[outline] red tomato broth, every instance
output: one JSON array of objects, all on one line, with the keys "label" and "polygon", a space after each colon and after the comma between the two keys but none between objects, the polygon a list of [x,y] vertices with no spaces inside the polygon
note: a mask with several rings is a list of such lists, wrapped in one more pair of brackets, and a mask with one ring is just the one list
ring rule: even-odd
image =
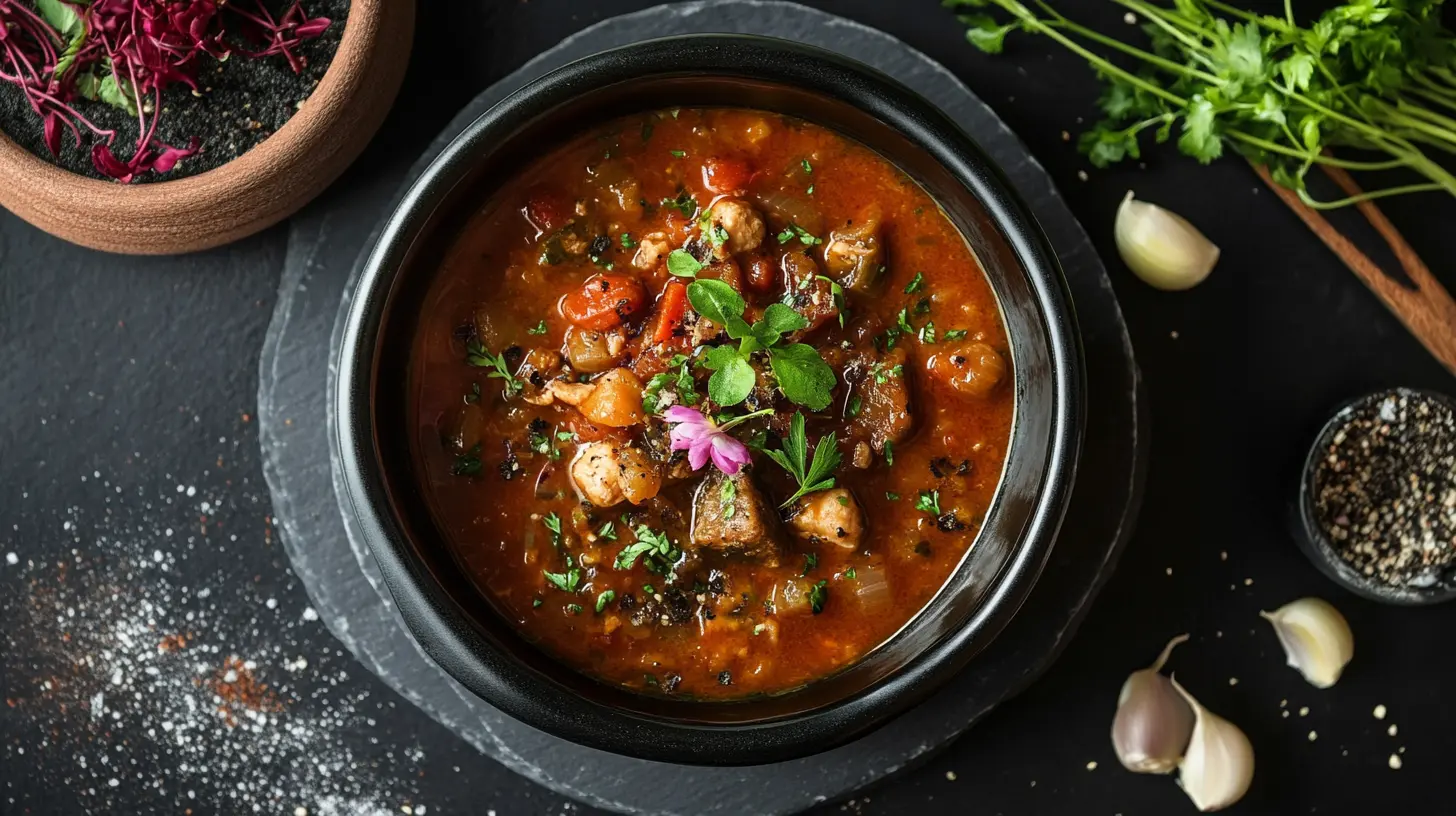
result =
[{"label": "red tomato broth", "polygon": [[[435,518],[454,554],[495,607],[541,648],[578,670],[640,691],[719,698],[790,690],[853,663],[891,636],[930,601],[969,549],[1002,474],[1013,409],[1009,349],[996,300],[963,237],[922,189],[882,157],[832,131],[775,114],[733,109],[685,109],[621,118],[550,152],[486,202],[457,238],[429,291],[413,353],[410,384],[418,465]],[[651,601],[668,610],[665,576],[648,572],[641,560],[628,571],[613,568],[618,553],[635,540],[631,525],[641,522],[684,545],[691,536],[694,487],[713,464],[643,503],[596,507],[580,500],[569,472],[577,444],[601,439],[632,448],[643,430],[602,426],[559,401],[542,407],[503,393],[506,381],[466,362],[469,341],[489,352],[561,350],[572,327],[564,303],[595,275],[623,275],[639,280],[647,296],[619,320],[629,334],[615,365],[637,370],[642,382],[668,368],[666,357],[647,350],[658,337],[658,304],[671,281],[662,259],[642,270],[632,265],[645,236],[661,230],[675,249],[699,232],[693,218],[661,203],[685,192],[705,208],[726,195],[706,189],[709,181],[756,206],[767,222],[762,245],[777,270],[783,217],[762,202],[783,199],[820,223],[802,225],[827,241],[810,249],[822,275],[829,234],[877,206],[884,273],[867,293],[847,292],[850,314],[842,329],[833,317],[803,337],[826,357],[904,354],[903,373],[915,429],[893,448],[893,465],[875,448],[867,470],[852,464],[860,432],[846,413],[852,393],[872,386],[846,384],[847,367],[832,363],[838,382],[831,405],[819,414],[777,398],[775,416],[734,429],[742,440],[767,427],[783,436],[796,409],[807,416],[809,445],[836,430],[843,459],[834,477],[862,508],[867,528],[859,547],[797,537],[779,520],[777,564],[700,547],[679,561],[678,607],[640,625],[631,618]],[[605,252],[542,263],[543,245],[561,225],[563,213],[610,240]],[[966,348],[1000,357],[1000,381],[957,387],[931,357],[967,359]],[[794,480],[763,453],[755,453],[750,478],[773,508],[794,492]],[[932,319],[938,342],[903,334],[888,354],[874,348],[905,307],[916,330]],[[737,278],[752,317],[778,296],[761,296],[762,274],[747,275],[755,259],[743,258]],[[918,492],[932,490],[961,529],[942,530],[933,515],[916,508]],[[818,614],[787,599],[821,581],[828,593]],[[580,578],[575,592],[554,587],[542,573],[568,574],[565,553],[574,557]],[[550,427],[547,453],[532,451],[529,424],[538,417]],[[857,594],[877,572],[888,586],[865,601]],[[734,270],[720,264],[699,273],[733,282]],[[692,350],[681,330],[666,343],[671,352]],[[561,548],[544,522],[553,512],[561,521]],[[460,462],[479,461],[478,473],[459,475]],[[616,593],[598,614],[595,603],[605,589]],[[695,376],[698,397],[705,395],[705,370]],[[951,329],[967,332],[959,341],[943,339]],[[923,289],[904,294],[918,273]],[[922,298],[928,298],[928,314],[915,314]],[[598,533],[610,521],[615,541]],[[523,374],[523,395],[536,390]]]}]

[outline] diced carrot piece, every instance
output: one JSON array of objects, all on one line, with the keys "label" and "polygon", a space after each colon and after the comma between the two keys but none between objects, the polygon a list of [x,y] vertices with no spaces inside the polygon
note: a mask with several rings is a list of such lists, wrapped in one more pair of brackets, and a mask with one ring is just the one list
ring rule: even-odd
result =
[{"label": "diced carrot piece", "polygon": [[686,285],[679,281],[670,281],[665,288],[658,308],[659,318],[653,338],[654,344],[664,343],[672,339],[674,329],[683,321],[686,311]]}]

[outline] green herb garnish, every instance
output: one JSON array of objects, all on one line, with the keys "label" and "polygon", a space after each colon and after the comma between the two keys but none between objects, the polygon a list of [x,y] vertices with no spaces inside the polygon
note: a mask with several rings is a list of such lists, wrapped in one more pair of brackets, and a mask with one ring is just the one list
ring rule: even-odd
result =
[{"label": "green herb garnish", "polygon": [[482,469],[482,464],[480,459],[481,445],[478,443],[466,452],[456,456],[451,468],[451,474],[457,476],[471,476],[478,475]]},{"label": "green herb garnish", "polygon": [[793,476],[800,487],[781,506],[787,507],[802,496],[812,492],[833,488],[835,484],[834,473],[840,461],[840,455],[835,434],[831,432],[816,443],[811,461],[809,457],[805,426],[805,419],[802,412],[795,412],[788,436],[783,443],[783,450],[767,450],[763,452]]},{"label": "green herb garnish", "polygon": [[613,522],[609,521],[599,528],[596,534],[600,540],[617,540],[617,536]]},{"label": "green herb garnish", "polygon": [[676,158],[683,158],[687,155],[686,151],[675,149],[670,151],[671,155]]},{"label": "green herb garnish", "polygon": [[828,597],[829,592],[827,586],[828,580],[820,580],[810,589],[809,596],[812,614],[818,615],[823,609]]},{"label": "green herb garnish", "polygon": [[805,554],[805,565],[801,573],[801,577],[807,576],[811,571],[817,567],[818,563],[818,558],[816,554],[812,553]]},{"label": "green herb garnish", "polygon": [[809,326],[807,319],[784,304],[770,304],[761,319],[750,326],[741,318],[747,306],[741,296],[728,284],[718,280],[704,279],[688,284],[687,296],[695,311],[725,328],[729,337],[740,341],[739,346],[723,345],[709,349],[702,362],[713,373],[708,384],[709,398],[722,407],[734,406],[747,398],[758,380],[748,357],[756,351],[766,351],[780,391],[791,401],[819,412],[828,406],[837,377],[814,348],[805,344],[780,345],[783,335]]},{"label": "green herb garnish", "polygon": [[543,525],[550,531],[553,546],[560,548],[562,540],[562,533],[561,520],[557,514],[553,512],[549,512],[543,518]]},{"label": "green herb garnish", "polygon": [[667,267],[669,273],[678,277],[693,278],[706,266],[685,250],[677,249],[668,254]]},{"label": "green herb garnish", "polygon": [[522,382],[512,375],[503,353],[499,354],[491,354],[477,339],[473,338],[466,343],[466,361],[469,366],[493,369],[486,374],[491,378],[496,378],[504,380],[507,394],[513,396],[520,393],[524,386]]},{"label": "green herb garnish", "polygon": [[630,570],[643,555],[650,559],[659,559],[658,567],[667,566],[676,561],[676,550],[665,533],[654,531],[645,525],[640,525],[633,529],[637,539],[619,552],[614,565],[617,570]]},{"label": "green herb garnish", "polygon": [[903,293],[908,295],[920,291],[923,287],[923,272],[917,271],[911,281],[903,288]]},{"label": "green herb garnish", "polygon": [[543,570],[543,575],[550,584],[558,589],[568,592],[575,592],[578,588],[581,576],[580,570],[574,566],[562,573],[554,573]]},{"label": "green herb garnish", "polygon": [[675,199],[663,198],[660,203],[661,207],[676,209],[680,211],[684,216],[690,218],[697,212],[698,204],[695,198],[685,189],[681,189]]},{"label": "green herb garnish", "polygon": [[613,590],[609,589],[599,594],[596,600],[595,607],[595,611],[598,615],[603,612],[607,605],[615,599],[616,594]]},{"label": "green herb garnish", "polygon": [[815,236],[795,223],[791,223],[776,236],[779,244],[786,244],[796,238],[807,246],[814,246],[823,243],[823,239]]},{"label": "green herb garnish", "polygon": [[938,518],[942,514],[939,503],[939,499],[938,490],[924,491],[919,492],[916,504],[915,509],[929,514]]},{"label": "green herb garnish", "polygon": [[883,453],[885,457],[887,466],[893,466],[894,462],[893,444],[890,440],[886,440],[883,447]]},{"label": "green herb garnish", "polygon": [[[1107,85],[1099,103],[1107,117],[1079,140],[1079,148],[1099,167],[1140,155],[1139,135],[1151,129],[1158,143],[1171,139],[1176,125],[1178,150],[1206,165],[1230,149],[1267,168],[1276,182],[1292,189],[1311,207],[1325,209],[1396,194],[1443,190],[1456,195],[1456,177],[1424,151],[1456,152],[1456,133],[1451,116],[1456,107],[1456,69],[1451,50],[1452,34],[1441,25],[1441,3],[1361,0],[1330,8],[1309,26],[1298,25],[1289,0],[1280,16],[1257,14],[1214,0],[1176,0],[1170,9],[1144,0],[1115,0],[1144,21],[1151,47],[1141,48],[1079,25],[1042,2],[1034,9],[1016,0],[945,0],[952,7],[995,5],[1011,15],[1006,23],[979,12],[962,16],[970,43],[991,54],[1001,51],[1006,33],[1018,29],[1047,36],[1087,60]],[[1315,201],[1306,190],[1305,176],[1316,164],[1355,170],[1409,169],[1425,177],[1426,183],[1403,184],[1326,202]],[[1126,68],[1089,49],[1094,42],[1141,63],[1137,69]],[[1331,148],[1350,148],[1384,154],[1383,159],[1354,161],[1333,153]]]},{"label": "green herb garnish", "polygon": [[948,342],[961,339],[966,337],[969,332],[966,330],[948,330],[943,335],[943,339]]},{"label": "green herb garnish", "polygon": [[719,492],[719,500],[721,511],[722,519],[726,521],[732,518],[736,511],[736,483],[731,479],[724,479]]},{"label": "green herb garnish", "polygon": [[843,574],[846,579],[850,579],[852,580],[857,578],[857,573],[855,567],[851,567],[846,569]]},{"label": "green herb garnish", "polygon": [[548,330],[546,322],[544,319],[539,321],[537,325],[527,330],[527,333],[533,335],[542,335],[546,334]]}]

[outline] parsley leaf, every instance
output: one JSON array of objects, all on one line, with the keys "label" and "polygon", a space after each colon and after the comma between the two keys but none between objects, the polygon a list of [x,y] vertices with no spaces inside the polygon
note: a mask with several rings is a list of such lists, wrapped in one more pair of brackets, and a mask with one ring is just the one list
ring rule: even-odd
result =
[{"label": "parsley leaf", "polygon": [[661,207],[677,209],[687,218],[691,218],[698,211],[698,204],[695,198],[685,189],[680,189],[676,198],[671,199],[663,198],[660,203]]},{"label": "parsley leaf", "polygon": [[600,593],[596,599],[595,608],[595,613],[600,614],[605,610],[606,606],[615,599],[616,594],[613,590],[609,589]]},{"label": "parsley leaf", "polygon": [[827,587],[828,580],[820,580],[810,589],[809,596],[812,614],[816,615],[821,613],[827,601],[829,592]]},{"label": "parsley leaf", "polygon": [[719,501],[722,519],[726,521],[731,519],[736,514],[736,484],[732,479],[724,478],[719,493]]},{"label": "parsley leaf", "polygon": [[554,573],[543,570],[543,575],[550,584],[560,590],[568,592],[577,592],[581,577],[581,572],[576,566],[571,566],[568,570],[562,573]]},{"label": "parsley leaf", "polygon": [[654,531],[645,525],[640,525],[633,529],[637,540],[620,551],[614,563],[615,568],[619,570],[629,570],[645,555],[644,564],[651,571],[660,572],[677,560],[678,551],[673,546],[665,533]]},{"label": "parsley leaf", "polygon": [[818,558],[816,553],[805,554],[805,564],[800,577],[805,577],[814,569],[818,566]]},{"label": "parsley leaf", "polygon": [[561,520],[555,512],[549,512],[543,519],[543,523],[551,533],[552,543],[554,547],[561,547],[562,535]]},{"label": "parsley leaf", "polygon": [[617,534],[614,527],[614,522],[608,521],[599,529],[596,534],[599,539],[604,540],[617,540]]},{"label": "parsley leaf", "polygon": [[815,246],[823,243],[823,239],[817,237],[796,223],[792,222],[776,236],[779,244],[786,244],[796,239],[807,246]]},{"label": "parsley leaf", "polygon": [[942,513],[940,508],[938,490],[926,491],[919,491],[915,509],[929,514],[938,518]]},{"label": "parsley leaf", "polygon": [[833,488],[835,484],[834,473],[841,461],[835,434],[831,433],[820,438],[814,449],[812,459],[809,457],[804,415],[797,411],[792,419],[789,434],[784,440],[782,450],[765,449],[764,453],[794,477],[800,488],[780,505],[786,507],[808,493]]},{"label": "parsley leaf", "polygon": [[620,245],[625,249],[631,249],[636,247],[637,243],[628,232],[623,232],[620,237]]},{"label": "parsley leaf", "polygon": [[943,335],[943,339],[948,342],[961,339],[966,337],[968,333],[967,330],[948,330]]},{"label": "parsley leaf", "polygon": [[468,452],[457,455],[451,468],[451,474],[457,476],[471,476],[478,475],[482,469],[482,464],[480,458],[481,446],[478,442]]},{"label": "parsley leaf", "polygon": [[512,375],[503,353],[499,354],[491,354],[477,339],[473,338],[466,343],[466,361],[469,366],[494,369],[486,373],[489,378],[504,379],[507,396],[514,396],[523,390],[524,384]]},{"label": "parsley leaf", "polygon": [[542,335],[546,334],[548,330],[546,322],[544,319],[539,321],[537,325],[527,330],[527,333],[533,335]]},{"label": "parsley leaf", "polygon": [[903,294],[913,294],[922,290],[924,283],[924,279],[923,272],[917,271],[911,281],[903,289]]}]

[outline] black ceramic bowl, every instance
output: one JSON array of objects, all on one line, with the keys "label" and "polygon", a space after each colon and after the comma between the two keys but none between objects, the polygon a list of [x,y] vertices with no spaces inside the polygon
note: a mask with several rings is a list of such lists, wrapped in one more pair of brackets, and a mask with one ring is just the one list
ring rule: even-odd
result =
[{"label": "black ceramic bowl", "polygon": [[1433,580],[1429,586],[1394,586],[1363,574],[1342,557],[1319,523],[1315,506],[1315,477],[1321,461],[1326,454],[1336,433],[1355,412],[1388,399],[1405,397],[1433,401],[1456,411],[1456,400],[1438,393],[1408,388],[1391,388],[1356,398],[1342,404],[1320,430],[1303,463],[1299,488],[1291,513],[1292,529],[1296,543],[1321,573],[1355,594],[1367,599],[1389,604],[1407,606],[1427,605],[1456,600],[1456,572],[1447,572],[1443,579]]},{"label": "black ceramic bowl", "polygon": [[[342,472],[355,514],[406,622],[426,652],[463,685],[498,708],[538,729],[603,750],[661,761],[725,765],[776,762],[825,750],[859,736],[921,700],[993,640],[1020,607],[1051,551],[1070,493],[1082,435],[1083,372],[1074,318],[1056,260],[1038,227],[976,144],[930,104],[876,71],[824,51],[766,38],[710,35],[649,41],[595,55],[548,74],[512,95],[465,129],[426,170],[390,217],[362,272],[345,329],[334,395]],[[878,151],[923,185],[965,234],[983,265],[1004,312],[1015,370],[1016,406],[1007,466],[978,540],[939,594],[897,635],[854,665],[793,692],[739,701],[713,702],[646,696],[578,674],[535,647],[496,613],[457,566],[423,501],[408,444],[407,367],[422,294],[465,216],[530,160],[597,123],[637,111],[674,106],[740,106],[783,112],[832,128]]]}]

